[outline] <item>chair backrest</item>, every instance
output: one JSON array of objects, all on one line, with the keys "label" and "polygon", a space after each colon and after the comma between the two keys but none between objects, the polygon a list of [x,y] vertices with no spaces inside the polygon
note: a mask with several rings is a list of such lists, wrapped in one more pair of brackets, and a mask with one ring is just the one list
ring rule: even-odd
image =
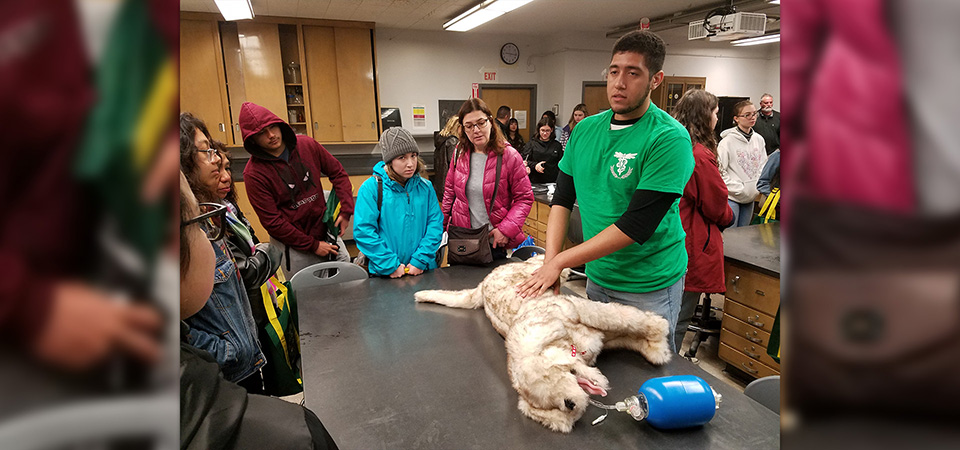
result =
[{"label": "chair backrest", "polygon": [[365,270],[356,264],[339,261],[329,261],[315,264],[302,269],[295,274],[290,280],[292,288],[297,291],[307,288],[351,281],[367,279],[369,276]]},{"label": "chair backrest", "polygon": [[545,254],[545,249],[538,246],[532,245],[518,248],[512,254],[512,256],[521,260],[526,260],[532,257],[537,255],[541,255]]},{"label": "chair backrest", "polygon": [[748,397],[756,401],[772,411],[778,414],[780,413],[780,375],[770,376],[757,379],[748,384],[744,390],[744,394]]}]

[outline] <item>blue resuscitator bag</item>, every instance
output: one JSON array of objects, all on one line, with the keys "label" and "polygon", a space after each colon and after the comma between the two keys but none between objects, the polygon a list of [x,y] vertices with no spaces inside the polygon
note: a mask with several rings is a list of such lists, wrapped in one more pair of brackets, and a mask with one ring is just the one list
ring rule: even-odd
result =
[{"label": "blue resuscitator bag", "polygon": [[[677,429],[704,425],[713,418],[723,397],[701,378],[693,375],[678,375],[650,379],[642,384],[636,395],[616,403],[615,407],[604,408],[629,413],[636,421],[645,420],[652,426],[659,429]],[[607,416],[603,416],[593,423],[598,423]]]}]

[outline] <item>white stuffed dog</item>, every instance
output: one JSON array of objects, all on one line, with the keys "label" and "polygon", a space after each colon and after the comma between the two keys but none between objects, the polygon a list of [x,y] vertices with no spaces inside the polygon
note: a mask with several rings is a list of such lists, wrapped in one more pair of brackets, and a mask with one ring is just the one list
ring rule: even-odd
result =
[{"label": "white stuffed dog", "polygon": [[569,295],[555,295],[550,291],[538,297],[525,299],[516,294],[514,287],[542,265],[543,257],[536,257],[524,262],[506,264],[495,269],[476,288],[458,291],[427,290],[415,293],[415,301],[436,303],[452,307],[473,309],[483,307],[494,328],[505,338],[508,361],[508,374],[519,397],[518,408],[526,415],[554,431],[569,432],[585,411],[590,395],[605,395],[610,383],[603,374],[592,365],[603,348],[623,348],[637,351],[653,364],[661,365],[669,361],[671,354],[667,340],[668,325],[665,319],[655,314],[617,303],[601,303]]}]

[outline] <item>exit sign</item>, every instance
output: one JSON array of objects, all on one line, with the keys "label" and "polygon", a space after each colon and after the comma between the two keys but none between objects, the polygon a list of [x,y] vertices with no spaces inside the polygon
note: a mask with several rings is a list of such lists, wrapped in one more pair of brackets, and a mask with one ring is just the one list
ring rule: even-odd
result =
[{"label": "exit sign", "polygon": [[484,81],[496,81],[496,73],[497,72],[494,71],[490,72],[485,72],[483,73],[484,79]]}]

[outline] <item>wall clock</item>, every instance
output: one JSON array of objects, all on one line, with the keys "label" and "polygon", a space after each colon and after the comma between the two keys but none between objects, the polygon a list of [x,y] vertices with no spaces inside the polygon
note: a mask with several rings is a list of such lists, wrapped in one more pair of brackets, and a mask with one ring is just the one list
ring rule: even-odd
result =
[{"label": "wall clock", "polygon": [[500,52],[500,56],[503,62],[509,65],[515,64],[519,59],[519,49],[517,45],[513,43],[506,43],[501,47]]}]

